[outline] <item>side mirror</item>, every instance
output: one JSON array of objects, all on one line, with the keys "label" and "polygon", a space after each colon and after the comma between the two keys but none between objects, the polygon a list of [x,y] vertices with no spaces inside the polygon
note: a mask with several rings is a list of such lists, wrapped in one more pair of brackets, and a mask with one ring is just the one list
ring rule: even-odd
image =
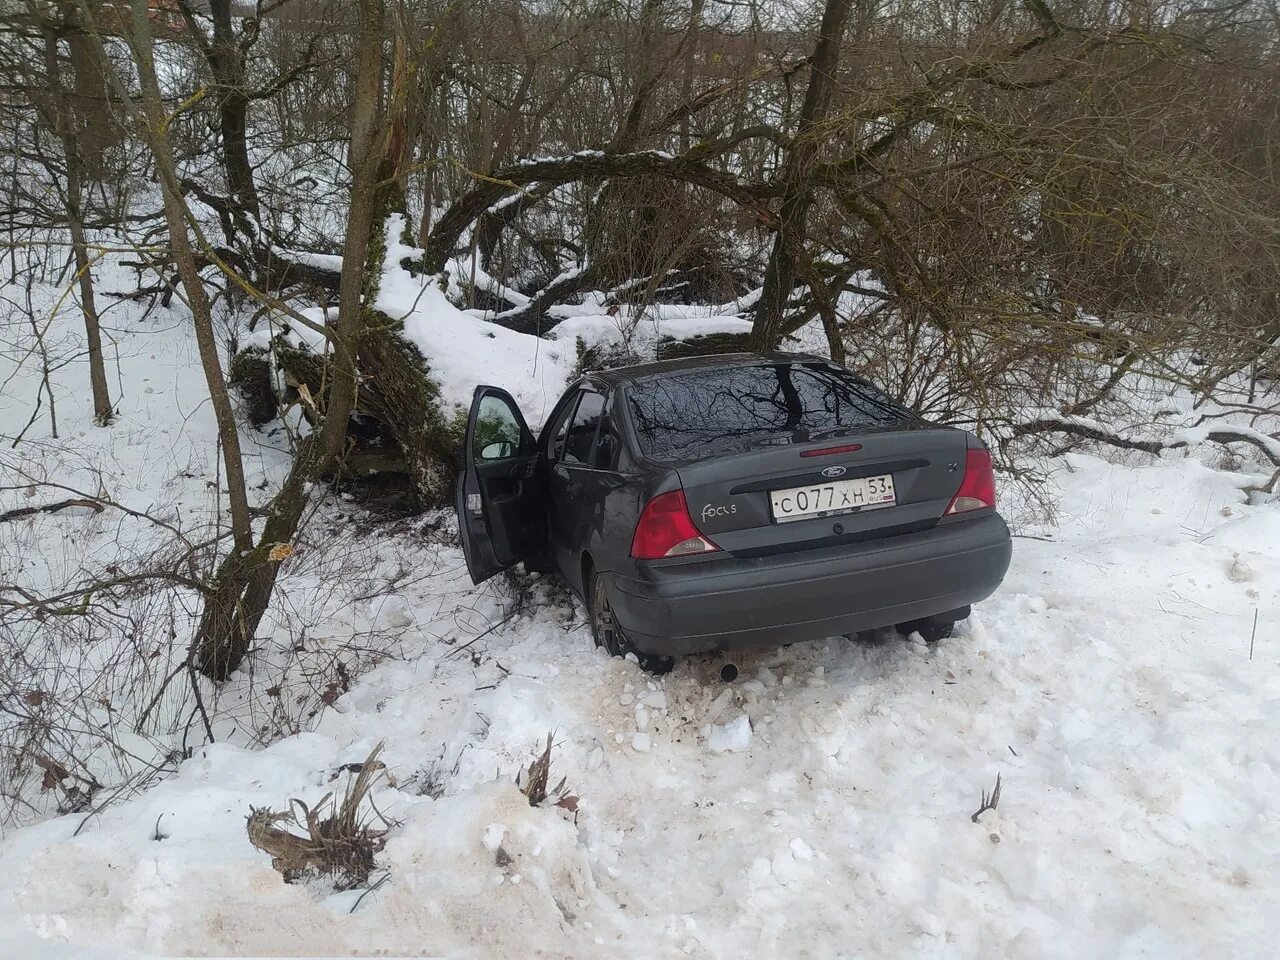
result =
[{"label": "side mirror", "polygon": [[515,444],[510,441],[504,440],[500,440],[489,444],[482,448],[480,452],[480,458],[489,461],[508,459],[516,454]]}]

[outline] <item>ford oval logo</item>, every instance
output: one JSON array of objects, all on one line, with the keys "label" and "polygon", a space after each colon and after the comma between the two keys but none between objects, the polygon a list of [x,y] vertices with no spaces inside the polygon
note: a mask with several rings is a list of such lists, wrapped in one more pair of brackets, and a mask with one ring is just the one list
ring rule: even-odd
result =
[{"label": "ford oval logo", "polygon": [[832,466],[826,468],[821,471],[823,477],[830,478],[836,478],[842,476],[846,473],[846,468],[843,466]]}]

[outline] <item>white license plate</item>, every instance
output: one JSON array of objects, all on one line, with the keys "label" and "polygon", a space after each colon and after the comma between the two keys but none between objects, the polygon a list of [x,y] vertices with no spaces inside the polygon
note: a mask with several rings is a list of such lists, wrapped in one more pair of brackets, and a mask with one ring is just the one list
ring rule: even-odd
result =
[{"label": "white license plate", "polygon": [[897,502],[892,474],[865,478],[831,481],[770,492],[773,517],[776,523],[891,506]]}]

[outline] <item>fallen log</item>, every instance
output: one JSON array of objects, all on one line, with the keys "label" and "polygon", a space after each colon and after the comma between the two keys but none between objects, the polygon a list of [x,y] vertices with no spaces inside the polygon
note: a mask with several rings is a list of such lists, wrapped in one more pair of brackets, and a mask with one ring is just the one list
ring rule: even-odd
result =
[{"label": "fallen log", "polygon": [[[370,308],[356,355],[360,382],[348,431],[349,447],[332,479],[356,485],[367,482],[381,500],[392,499],[403,508],[422,510],[444,506],[451,502],[466,418],[460,413],[445,408],[427,362],[403,334],[403,323]],[[275,336],[269,349],[257,346],[239,351],[231,363],[231,379],[244,401],[251,421],[260,427],[297,404],[313,427],[323,422],[326,386],[331,377],[330,359],[293,343],[283,334]]]},{"label": "fallen log", "polygon": [[0,514],[0,522],[5,522],[40,513],[51,513],[74,507],[85,507],[96,513],[100,513],[105,509],[102,503],[91,499],[74,498],[40,506],[11,509]]},{"label": "fallen log", "polygon": [[694,335],[683,339],[663,337],[659,340],[656,350],[658,360],[671,360],[689,357],[736,353],[748,350],[749,333],[720,332]]},{"label": "fallen log", "polygon": [[[1155,440],[1136,440],[1124,437],[1095,425],[1066,419],[1042,418],[1037,420],[1015,426],[1011,431],[1009,440],[1036,434],[1056,432],[1110,445],[1122,449],[1134,450],[1156,455],[1166,450],[1185,448],[1191,444],[1192,440],[1182,439],[1166,443]],[[1224,445],[1240,442],[1247,443],[1259,450],[1275,467],[1280,468],[1280,441],[1248,428],[1235,429],[1217,429],[1206,432],[1203,436],[1204,440]]]}]

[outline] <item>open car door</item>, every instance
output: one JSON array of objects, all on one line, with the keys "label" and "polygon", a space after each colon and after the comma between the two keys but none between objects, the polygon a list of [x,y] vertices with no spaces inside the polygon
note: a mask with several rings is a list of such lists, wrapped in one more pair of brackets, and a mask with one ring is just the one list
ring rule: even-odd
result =
[{"label": "open car door", "polygon": [[494,386],[478,386],[474,392],[465,438],[464,453],[465,467],[458,480],[455,505],[467,567],[474,583],[479,584],[545,546],[547,509],[544,473],[538,469],[539,454],[536,441],[511,394]]}]

